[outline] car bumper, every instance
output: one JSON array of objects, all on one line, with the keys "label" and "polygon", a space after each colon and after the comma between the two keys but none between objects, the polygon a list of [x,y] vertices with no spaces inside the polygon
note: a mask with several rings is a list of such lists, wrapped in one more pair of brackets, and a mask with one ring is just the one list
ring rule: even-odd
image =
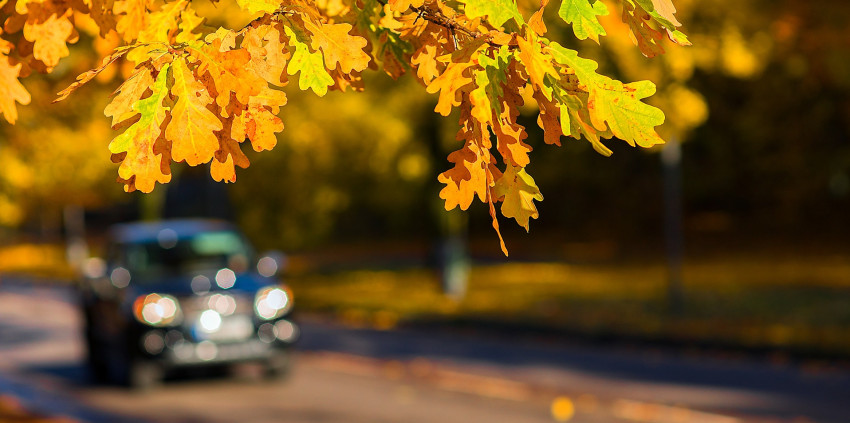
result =
[{"label": "car bumper", "polygon": [[242,340],[231,340],[199,339],[188,336],[183,332],[178,330],[172,330],[165,332],[161,330],[151,330],[141,337],[141,347],[144,355],[159,362],[167,367],[177,367],[250,361],[261,361],[269,359],[278,352],[291,346],[299,336],[299,327],[291,321],[286,319],[281,319],[275,322],[269,322],[262,325],[254,331],[252,336]]},{"label": "car bumper", "polygon": [[222,344],[209,341],[204,341],[197,343],[185,342],[172,348],[163,355],[164,361],[170,365],[177,366],[185,366],[260,360],[269,359],[275,350],[279,350],[281,346],[277,346],[255,339],[243,342]]}]

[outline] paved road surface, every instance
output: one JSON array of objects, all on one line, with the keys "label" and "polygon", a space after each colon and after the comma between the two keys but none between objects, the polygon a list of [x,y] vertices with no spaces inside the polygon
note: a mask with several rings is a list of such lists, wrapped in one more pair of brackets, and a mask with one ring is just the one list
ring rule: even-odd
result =
[{"label": "paved road surface", "polygon": [[552,405],[575,410],[570,422],[732,423],[737,422],[850,422],[850,371],[814,365],[799,367],[746,360],[722,360],[704,357],[683,357],[667,352],[639,350],[620,351],[584,346],[546,345],[536,342],[487,339],[473,335],[416,331],[383,331],[347,328],[330,323],[306,322],[293,376],[285,383],[261,382],[255,376],[258,369],[247,366],[237,369],[235,378],[210,375],[178,379],[149,394],[135,394],[120,389],[90,386],[83,367],[78,318],[67,289],[37,288],[8,284],[0,285],[0,392],[12,392],[27,404],[47,412],[94,422],[403,422],[553,422]]}]

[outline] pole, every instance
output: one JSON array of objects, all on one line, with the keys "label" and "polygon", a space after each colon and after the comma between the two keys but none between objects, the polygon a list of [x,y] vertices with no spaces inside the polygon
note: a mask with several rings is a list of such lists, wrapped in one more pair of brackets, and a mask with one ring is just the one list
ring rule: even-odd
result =
[{"label": "pole", "polygon": [[668,305],[674,314],[681,313],[683,306],[683,291],[682,282],[684,247],[683,225],[682,188],[681,176],[682,172],[681,159],[682,154],[681,145],[678,139],[671,139],[665,146],[661,153],[661,159],[663,170],[664,226],[668,273]]}]

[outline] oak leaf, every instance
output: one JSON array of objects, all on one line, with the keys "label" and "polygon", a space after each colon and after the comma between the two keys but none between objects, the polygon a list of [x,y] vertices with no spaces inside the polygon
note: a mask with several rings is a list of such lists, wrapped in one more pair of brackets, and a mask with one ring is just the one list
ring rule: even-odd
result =
[{"label": "oak leaf", "polygon": [[493,115],[500,115],[502,109],[500,103],[504,94],[503,87],[507,80],[506,72],[512,56],[509,51],[507,45],[493,52],[494,57],[490,58],[486,50],[482,50],[478,57],[478,63],[481,68],[475,72],[475,83],[477,87],[469,93],[472,106],[472,116],[481,122],[493,126]]},{"label": "oak leaf", "polygon": [[311,45],[315,51],[322,49],[325,65],[329,69],[334,69],[338,66],[342,72],[347,73],[354,71],[363,71],[368,67],[370,58],[363,50],[367,43],[363,37],[348,35],[352,28],[351,24],[326,24],[322,23],[316,24],[307,20],[305,27],[312,34]]},{"label": "oak leaf", "polygon": [[468,18],[473,19],[486,16],[488,22],[496,28],[502,27],[508,21],[512,19],[516,22],[516,24],[522,26],[525,22],[518,10],[517,5],[515,0],[459,0],[465,5],[464,12]]},{"label": "oak leaf", "polygon": [[171,118],[165,130],[165,136],[172,144],[171,152],[173,160],[179,162],[184,161],[191,166],[208,162],[219,148],[219,142],[213,132],[222,130],[222,124],[219,118],[207,108],[213,100],[208,93],[206,87],[195,79],[193,71],[189,69],[185,59],[181,57],[172,62],[173,85],[170,91],[177,99],[170,113]]},{"label": "oak leaf", "polygon": [[27,90],[20,83],[18,79],[21,64],[12,65],[9,60],[5,55],[0,54],[0,112],[8,122],[14,124],[17,119],[17,111],[15,102],[25,105],[30,103],[31,97]]},{"label": "oak leaf", "polygon": [[282,120],[277,115],[281,107],[288,101],[284,92],[264,87],[259,94],[251,97],[248,103],[248,107],[239,115],[235,117],[231,130],[231,137],[236,140],[243,140],[247,137],[251,142],[255,151],[271,150],[275,146],[277,141],[275,133],[282,131],[284,127]]},{"label": "oak leaf", "polygon": [[215,153],[215,159],[210,162],[210,174],[214,180],[234,183],[236,180],[235,166],[242,168],[247,168],[250,164],[248,159],[241,150],[239,143],[230,137],[231,130],[227,127],[233,122],[229,120],[222,131],[216,132],[220,148]]},{"label": "oak leaf", "polygon": [[411,7],[420,7],[424,5],[424,0],[389,0],[389,5],[393,11],[398,12],[403,12],[407,10]]},{"label": "oak leaf", "polygon": [[239,7],[248,12],[253,14],[259,12],[272,13],[281,7],[281,2],[278,0],[236,0]]},{"label": "oak leaf", "polygon": [[147,193],[152,191],[156,182],[165,183],[170,181],[172,175],[164,173],[161,164],[162,153],[157,154],[154,150],[154,145],[162,133],[161,126],[166,117],[167,107],[163,105],[163,100],[168,96],[167,79],[169,65],[165,64],[160,70],[152,87],[151,95],[134,103],[132,109],[140,119],[131,125],[120,135],[113,139],[109,146],[110,152],[114,154],[126,154],[119,168],[119,177],[126,181],[125,190],[129,192],[134,188]]},{"label": "oak leaf", "polygon": [[481,201],[485,201],[488,187],[486,173],[487,164],[480,148],[473,142],[468,142],[460,149],[448,155],[448,161],[455,163],[454,167],[438,175],[438,181],[446,185],[438,194],[445,202],[444,206],[447,211],[459,207],[463,210],[468,210],[476,194]]},{"label": "oak leaf", "polygon": [[66,42],[75,38],[74,24],[68,19],[74,14],[70,8],[61,13],[52,9],[44,8],[37,8],[37,10],[30,13],[23,29],[24,38],[33,43],[33,57],[42,62],[49,70],[57,65],[60,59],[69,55],[69,51]]},{"label": "oak leaf", "polygon": [[558,15],[566,22],[572,25],[573,30],[576,37],[581,40],[589,38],[599,43],[599,35],[607,35],[605,30],[598,20],[598,16],[603,16],[608,15],[608,10],[604,3],[600,0],[562,0]]},{"label": "oak leaf", "polygon": [[596,73],[597,62],[579,57],[576,51],[565,48],[553,41],[547,48],[556,61],[573,69],[581,84],[585,85],[589,96],[587,106],[593,126],[600,131],[610,129],[613,134],[633,146],[637,144],[644,148],[663,143],[653,128],[664,123],[664,114],[659,109],[639,101],[655,93],[655,85],[647,80],[629,84],[625,84]]},{"label": "oak leaf", "polygon": [[539,215],[533,200],[542,201],[543,197],[533,178],[525,172],[525,168],[513,166],[509,164],[500,178],[496,180],[493,189],[493,195],[502,201],[501,214],[508,218],[514,218],[518,224],[529,231],[529,218],[537,219]]},{"label": "oak leaf", "polygon": [[324,60],[321,53],[311,51],[309,46],[305,43],[305,35],[294,31],[289,26],[285,26],[285,32],[289,39],[289,45],[293,47],[294,51],[290,60],[287,66],[287,74],[293,76],[299,72],[299,88],[302,90],[312,89],[317,95],[323,96],[327,93],[328,87],[334,84],[334,80],[325,68]]},{"label": "oak leaf", "polygon": [[550,75],[557,76],[558,74],[551,62],[553,61],[550,56],[543,53],[540,43],[537,36],[533,32],[529,32],[525,37],[519,37],[517,41],[519,49],[518,58],[524,66],[530,81],[536,90],[540,90],[547,99],[551,99],[551,88],[546,85],[544,81],[546,75]]},{"label": "oak leaf", "polygon": [[281,39],[282,35],[278,26],[262,25],[246,31],[241,46],[250,53],[250,60],[248,66],[254,73],[270,83],[279,86],[286,85],[287,80],[284,70],[289,59],[289,53]]},{"label": "oak leaf", "polygon": [[135,71],[113,94],[114,98],[104,109],[105,116],[112,117],[112,127],[136,114],[133,110],[133,105],[154,82],[150,69],[148,67],[142,66]]}]

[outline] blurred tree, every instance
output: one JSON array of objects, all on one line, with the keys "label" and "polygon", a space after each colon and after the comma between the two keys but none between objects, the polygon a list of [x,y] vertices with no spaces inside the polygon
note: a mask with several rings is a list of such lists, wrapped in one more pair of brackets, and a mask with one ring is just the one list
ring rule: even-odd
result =
[{"label": "blurred tree", "polygon": [[[448,157],[455,167],[439,175],[446,210],[467,209],[475,197],[489,206],[493,227],[501,239],[495,205],[500,205],[501,214],[528,230],[529,219],[539,217],[535,202],[544,199],[527,169],[530,149],[525,128],[517,122],[522,103],[536,103],[547,143],[560,145],[561,136],[586,137],[600,154],[612,153],[602,140],[617,137],[634,146],[649,147],[663,142],[653,129],[665,121],[662,111],[641,101],[657,91],[649,80],[626,84],[596,72],[598,64],[548,38],[544,15],[548,0],[525,7],[512,0],[443,2],[439,0],[283,1],[239,0],[235,3],[252,19],[234,27],[203,27],[202,10],[186,0],[163,2],[144,0],[77,3],[23,0],[15,2],[1,1],[0,6],[4,25],[0,37],[0,88],[5,93],[0,110],[10,124],[18,120],[16,103],[28,104],[32,96],[18,81],[33,71],[52,72],[80,36],[77,27],[100,37],[115,48],[98,67],[82,74],[56,100],[62,100],[117,61],[135,66],[104,110],[114,128],[124,130],[109,146],[126,191],[151,192],[156,184],[171,181],[171,161],[195,165],[210,163],[210,173],[215,180],[236,182],[235,166],[246,168],[250,162],[239,146],[247,139],[255,151],[271,150],[284,123],[276,116],[288,100],[284,93],[271,87],[287,86],[289,77],[298,74],[299,88],[324,96],[328,90],[362,90],[361,71],[380,68],[395,79],[411,69],[429,93],[440,93],[435,111],[446,117],[457,107],[461,126],[456,138],[464,145]],[[681,31],[671,0],[624,0],[618,4],[624,23],[641,52],[650,58],[664,53],[663,38],[682,45],[691,44]],[[609,6],[597,0],[561,0],[557,13],[579,40],[607,35],[598,18],[609,14]],[[393,154],[393,132],[383,139],[379,151]],[[413,170],[417,159],[412,155],[405,168]]]},{"label": "blurred tree", "polygon": [[[544,10],[549,36],[599,62],[603,72],[625,80],[651,79],[661,87],[649,102],[665,110],[668,119],[658,132],[684,140],[687,227],[705,235],[713,232],[742,234],[759,229],[767,234],[796,222],[810,222],[797,230],[845,236],[850,228],[843,217],[850,211],[850,150],[848,146],[850,51],[847,44],[850,5],[828,1],[798,2],[677,0],[677,19],[686,23],[693,48],[665,48],[668,53],[649,60],[633,47],[617,1],[603,1],[610,14],[598,17],[608,36],[595,43],[571,41],[573,26],[555,25],[562,2],[554,2]],[[434,106],[410,78],[392,82],[387,77],[363,75],[370,90],[356,96],[331,93],[323,99],[286,87],[292,106],[280,117],[287,127],[273,153],[254,154],[243,148],[256,169],[245,170],[231,192],[239,218],[257,234],[290,247],[315,245],[333,237],[353,238],[362,235],[393,237],[416,232],[437,187],[432,182],[434,170],[445,171],[444,154],[458,147],[453,141],[458,112],[439,128],[442,144],[433,149],[423,134],[433,121],[426,110]],[[32,107],[15,109],[17,125],[0,125],[0,225],[14,225],[50,210],[48,220],[58,221],[60,204],[68,200],[96,206],[121,197],[106,174],[115,167],[105,162],[106,124],[94,113],[106,104],[104,88],[89,88],[75,94],[73,102],[47,106],[51,94],[123,41],[115,31],[103,39],[91,14],[74,12],[73,21],[81,42],[69,45],[70,53],[44,78],[29,77],[23,82],[32,99]],[[575,240],[631,236],[650,243],[648,234],[659,233],[660,199],[657,158],[639,154],[619,154],[607,159],[597,156],[587,143],[567,143],[563,148],[532,151],[534,179],[548,199],[541,207],[549,216],[534,241],[565,233]],[[190,5],[212,27],[240,28],[253,18],[235,2],[195,2]],[[36,9],[35,3],[0,1],[4,39],[17,48],[26,43],[25,29],[14,33],[15,6]],[[539,108],[527,89],[518,122],[529,132],[526,144],[543,148],[544,133],[535,125]],[[122,58],[97,77],[102,83],[131,76],[135,64]],[[36,56],[20,54],[4,45],[1,55],[24,73],[42,68],[25,65]],[[474,210],[469,230],[475,235],[490,228],[488,209]],[[518,0],[519,9],[527,19],[540,6],[539,0]],[[346,1],[319,1],[321,9],[343,11]],[[122,0],[110,18],[127,16],[130,2]],[[160,12],[163,2],[138,2],[145,11]],[[503,227],[506,237],[516,237],[521,231]],[[378,64],[378,49],[368,52]],[[3,91],[5,100],[13,98],[12,91]],[[8,119],[8,108],[0,108]]]}]

